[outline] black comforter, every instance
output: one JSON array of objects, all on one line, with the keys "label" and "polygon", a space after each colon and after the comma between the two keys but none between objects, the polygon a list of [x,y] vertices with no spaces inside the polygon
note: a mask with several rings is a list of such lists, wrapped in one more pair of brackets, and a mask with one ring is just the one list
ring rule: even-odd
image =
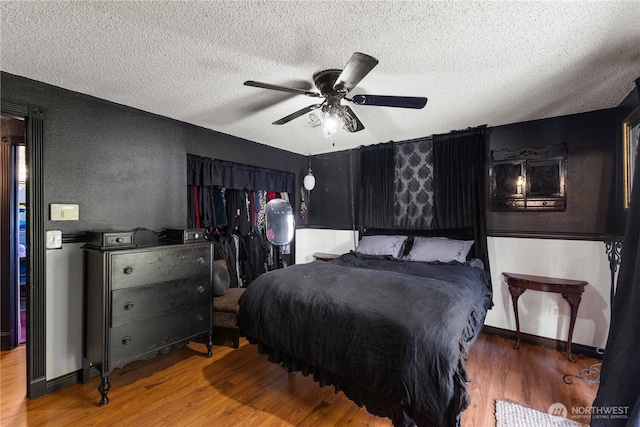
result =
[{"label": "black comforter", "polygon": [[456,424],[460,414],[469,404],[465,383],[467,379],[464,365],[469,345],[478,333],[491,302],[491,288],[489,276],[484,270],[455,262],[447,264],[400,261],[385,257],[360,255],[352,252],[332,261],[296,265],[261,275],[245,291],[240,301],[239,325],[250,342],[259,344],[259,352],[269,354],[269,360],[282,364],[290,370],[311,374],[322,385],[332,384],[355,402],[374,414],[391,418],[394,425],[443,426]]}]

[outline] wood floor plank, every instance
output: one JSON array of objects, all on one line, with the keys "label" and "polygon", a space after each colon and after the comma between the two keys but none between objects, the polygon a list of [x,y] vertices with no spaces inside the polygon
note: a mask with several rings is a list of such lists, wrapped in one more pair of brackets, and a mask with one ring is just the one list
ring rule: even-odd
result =
[{"label": "wood floor plank", "polygon": [[[239,349],[214,346],[214,358],[202,357],[206,349],[203,343],[194,342],[150,360],[136,362],[112,373],[109,405],[100,408],[98,386],[101,379],[95,377],[85,384],[76,384],[35,400],[26,399],[25,346],[0,353],[0,426],[67,426],[113,425],[198,426],[328,427],[332,426],[391,427],[390,419],[373,416],[330,387],[320,388],[316,382],[300,373],[290,374],[280,366],[269,362],[266,356],[258,354],[256,347],[243,340]],[[467,385],[472,405],[462,414],[462,426],[495,426],[495,399],[508,400],[545,412],[553,402],[563,403],[567,408],[591,406],[598,386],[575,379],[574,384],[566,384],[561,380],[564,374],[577,374],[580,368],[587,368],[598,361],[593,359],[580,359],[575,363],[568,361],[564,353],[556,350],[525,344],[518,350],[512,348],[512,342],[503,338],[481,334],[471,352],[467,367],[470,381]]]}]

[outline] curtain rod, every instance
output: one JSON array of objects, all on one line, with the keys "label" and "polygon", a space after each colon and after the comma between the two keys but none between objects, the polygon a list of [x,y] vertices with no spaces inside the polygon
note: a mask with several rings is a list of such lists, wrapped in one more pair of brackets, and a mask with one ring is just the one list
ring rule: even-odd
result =
[{"label": "curtain rod", "polygon": [[269,173],[274,172],[278,172],[278,173],[295,175],[295,173],[278,169],[269,168],[265,167],[225,160],[214,158],[206,157],[189,153],[187,153],[188,159],[190,157],[196,160],[214,163],[223,164],[228,164],[242,168],[268,172]]},{"label": "curtain rod", "polygon": [[453,130],[448,133],[444,134],[436,134],[432,137],[443,137],[452,136],[450,137],[465,136],[471,135],[473,134],[484,133],[488,131],[487,124],[475,127],[470,127],[465,129],[459,130]]}]

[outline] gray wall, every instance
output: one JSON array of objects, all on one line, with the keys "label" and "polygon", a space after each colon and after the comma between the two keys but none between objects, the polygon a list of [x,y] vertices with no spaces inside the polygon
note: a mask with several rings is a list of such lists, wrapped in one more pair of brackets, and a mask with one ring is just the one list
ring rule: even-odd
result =
[{"label": "gray wall", "polygon": [[490,139],[490,150],[499,150],[505,148],[512,150],[527,146],[542,147],[548,144],[557,144],[566,143],[568,151],[568,171],[566,185],[567,206],[565,211],[529,212],[487,212],[487,227],[489,232],[504,233],[535,232],[557,234],[599,234],[608,232],[615,220],[616,193],[615,187],[616,149],[619,143],[617,139],[616,109],[607,109],[593,112],[533,121],[513,124],[491,128]]},{"label": "gray wall", "polygon": [[[532,233],[588,237],[604,233],[620,233],[624,230],[625,214],[622,208],[621,160],[619,152],[621,144],[620,128],[622,119],[631,111],[622,105],[622,107],[580,114],[499,126],[491,128],[487,150],[487,163],[490,150],[515,149],[525,146],[543,147],[548,144],[567,143],[568,149],[567,210],[559,212],[491,212],[488,208],[488,173],[487,178],[487,227],[490,234],[505,235],[517,235],[521,233]],[[311,195],[310,211],[308,221],[309,227],[333,229],[351,229],[350,167],[353,167],[356,211],[356,220],[360,185],[359,150],[355,150],[311,156],[311,164],[318,182]]]},{"label": "gray wall", "polygon": [[[186,177],[187,153],[295,173],[299,189],[308,158],[303,156],[131,108],[21,77],[1,72],[2,100],[22,104],[35,104],[45,109],[43,162],[44,166],[44,203],[48,210],[51,203],[71,203],[79,205],[80,221],[46,221],[45,229],[62,230],[67,241],[88,230],[114,229],[118,230],[178,228],[187,226],[187,206]],[[79,243],[65,243],[61,251],[47,253],[46,355],[47,363],[47,380],[52,380],[81,368],[78,358],[82,351],[81,323],[82,259]],[[294,194],[294,207],[299,195]]]},{"label": "gray wall", "polygon": [[80,210],[80,220],[71,222],[47,222],[46,229],[60,229],[66,234],[108,228],[126,230],[141,228],[157,229],[186,227],[187,221],[186,174],[186,153],[295,173],[299,189],[301,176],[306,169],[306,157],[253,142],[181,122],[6,73],[1,73],[2,100],[25,104],[32,103],[46,108],[44,160],[45,203],[78,203]]}]

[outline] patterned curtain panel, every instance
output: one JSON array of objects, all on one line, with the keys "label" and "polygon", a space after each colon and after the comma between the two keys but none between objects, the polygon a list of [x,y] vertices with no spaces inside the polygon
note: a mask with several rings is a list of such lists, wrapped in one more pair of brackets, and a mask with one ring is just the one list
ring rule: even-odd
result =
[{"label": "patterned curtain panel", "polygon": [[394,144],[394,153],[395,173],[394,180],[394,228],[409,229],[431,229],[434,216],[433,163],[433,144],[431,139],[425,139],[420,141]]}]

